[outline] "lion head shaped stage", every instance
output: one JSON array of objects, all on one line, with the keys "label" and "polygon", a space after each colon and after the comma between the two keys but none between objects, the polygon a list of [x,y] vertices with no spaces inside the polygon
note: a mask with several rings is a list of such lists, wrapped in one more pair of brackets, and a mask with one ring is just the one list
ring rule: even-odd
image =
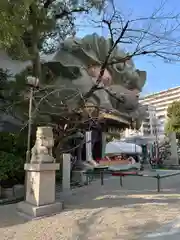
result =
[{"label": "lion head shaped stage", "polygon": [[[89,112],[92,112],[98,109],[96,112],[98,119],[102,119],[108,121],[112,121],[120,127],[128,127],[131,125],[136,128],[140,128],[141,122],[145,115],[145,108],[139,104],[139,95],[145,83],[146,77],[146,72],[135,69],[133,60],[121,61],[128,56],[116,46],[110,56],[99,85],[99,89],[93,92],[87,101],[86,106],[91,106]],[[58,102],[65,101],[66,105],[71,109],[76,109],[81,98],[89,92],[89,91],[96,82],[99,76],[101,69],[101,67],[108,55],[111,45],[109,40],[94,34],[91,35],[88,35],[81,39],[73,38],[69,38],[62,43],[59,50],[51,61],[44,63],[44,65],[50,69],[54,77],[53,85],[55,88],[54,92],[58,98]]]}]

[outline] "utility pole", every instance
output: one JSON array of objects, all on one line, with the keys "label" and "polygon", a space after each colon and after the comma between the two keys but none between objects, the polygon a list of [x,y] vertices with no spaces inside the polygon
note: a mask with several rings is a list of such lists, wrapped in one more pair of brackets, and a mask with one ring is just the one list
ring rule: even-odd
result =
[{"label": "utility pole", "polygon": [[38,87],[39,85],[39,79],[35,77],[31,76],[28,76],[27,79],[27,84],[30,88],[29,102],[29,106],[28,123],[28,129],[27,144],[26,161],[26,163],[29,163],[30,162],[31,154],[31,140],[32,124],[32,109],[33,99],[34,89]]}]

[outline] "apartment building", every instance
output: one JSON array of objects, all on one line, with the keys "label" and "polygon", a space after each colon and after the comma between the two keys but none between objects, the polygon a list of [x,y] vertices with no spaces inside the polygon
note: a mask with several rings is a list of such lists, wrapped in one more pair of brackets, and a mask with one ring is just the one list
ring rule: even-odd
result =
[{"label": "apartment building", "polygon": [[175,101],[180,100],[180,86],[177,87],[173,88],[172,88],[162,91],[152,94],[146,96],[141,98],[140,101],[141,104],[154,107],[155,108],[156,116],[157,120],[156,125],[158,125],[158,134],[164,134],[164,126],[166,121],[167,115],[167,109],[169,105],[170,104]]},{"label": "apartment building", "polygon": [[155,107],[151,105],[146,105],[146,117],[143,121],[140,129],[138,130],[126,129],[124,135],[125,137],[138,136],[143,136],[147,137],[150,136],[155,138],[159,131],[159,125],[158,120],[156,116],[156,107]]},{"label": "apartment building", "polygon": [[156,107],[155,107],[151,105],[146,105],[147,107],[147,116],[142,123],[142,125],[140,129],[141,133],[141,135],[146,136],[150,135],[155,137],[158,132],[158,122],[156,114]]}]

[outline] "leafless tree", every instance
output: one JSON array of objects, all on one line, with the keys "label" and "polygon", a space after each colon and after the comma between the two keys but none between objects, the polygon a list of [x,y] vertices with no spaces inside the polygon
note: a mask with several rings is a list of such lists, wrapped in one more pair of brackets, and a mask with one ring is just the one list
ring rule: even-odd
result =
[{"label": "leafless tree", "polygon": [[[135,18],[131,18],[131,16],[125,17],[122,11],[117,9],[112,1],[110,6],[109,4],[105,10],[100,21],[90,20],[93,24],[94,27],[98,28],[98,27],[106,29],[108,32],[108,36],[111,41],[111,47],[107,56],[101,66],[101,70],[95,86],[86,94],[85,98],[87,98],[95,91],[99,84],[104,73],[105,68],[109,65],[112,65],[118,63],[125,63],[139,56],[147,55],[153,57],[157,57],[161,59],[166,62],[171,63],[179,62],[180,58],[180,43],[179,39],[180,21],[180,13],[176,14],[172,12],[164,13],[164,6],[166,3],[166,1],[162,1],[160,5],[154,10],[150,16]],[[115,61],[109,61],[110,56],[117,45],[126,51],[126,56],[119,59]]]}]

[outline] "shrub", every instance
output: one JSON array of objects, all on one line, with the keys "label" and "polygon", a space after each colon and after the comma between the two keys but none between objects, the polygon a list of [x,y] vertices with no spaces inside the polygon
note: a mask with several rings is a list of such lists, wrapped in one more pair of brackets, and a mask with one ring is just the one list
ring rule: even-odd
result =
[{"label": "shrub", "polygon": [[17,156],[25,157],[26,151],[26,139],[25,134],[17,134],[1,132],[0,135],[0,143],[1,141],[0,147],[0,151],[2,151],[15,154]]},{"label": "shrub", "polygon": [[0,151],[0,181],[3,182],[7,182],[9,181],[15,184],[19,182],[20,175],[19,177],[18,175],[19,173],[22,177],[22,173],[25,171],[23,170],[24,164],[24,159],[18,156],[16,156],[12,153],[4,152],[5,151]]},{"label": "shrub", "polygon": [[1,185],[9,185],[13,186],[15,184],[20,183],[24,181],[24,167],[26,148],[26,144],[25,135],[21,134],[1,133],[0,134],[0,143],[1,141],[0,150],[0,177]]}]

